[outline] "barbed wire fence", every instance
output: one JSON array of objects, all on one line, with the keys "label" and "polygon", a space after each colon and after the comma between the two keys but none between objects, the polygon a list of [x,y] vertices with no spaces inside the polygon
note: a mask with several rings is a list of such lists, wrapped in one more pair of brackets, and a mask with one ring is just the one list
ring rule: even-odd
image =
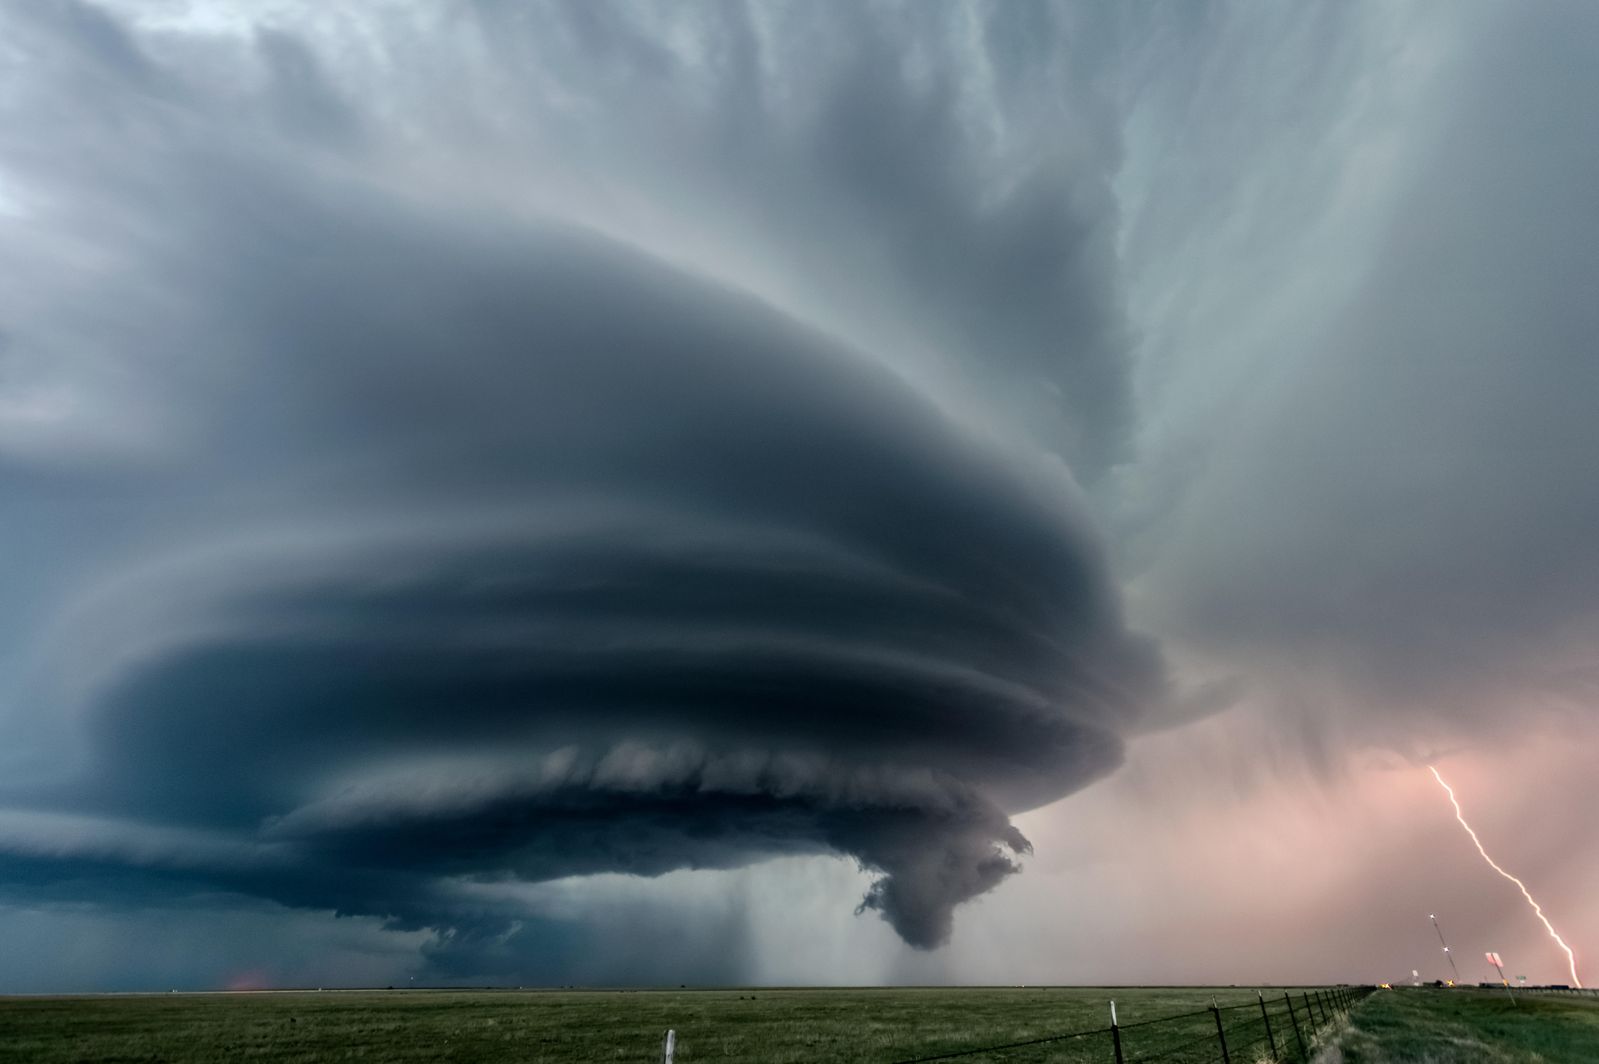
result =
[{"label": "barbed wire fence", "polygon": [[1111,1025],[988,1046],[970,1047],[900,1059],[890,1064],[930,1064],[937,1061],[963,1060],[973,1064],[1018,1064],[1047,1061],[1067,1064],[1305,1064],[1346,1023],[1350,1010],[1376,988],[1360,986],[1339,986],[1310,990],[1257,992],[1256,1000],[1225,1006],[1218,1005],[1129,1024],[1117,1023],[1114,1001],[1108,1002]]}]

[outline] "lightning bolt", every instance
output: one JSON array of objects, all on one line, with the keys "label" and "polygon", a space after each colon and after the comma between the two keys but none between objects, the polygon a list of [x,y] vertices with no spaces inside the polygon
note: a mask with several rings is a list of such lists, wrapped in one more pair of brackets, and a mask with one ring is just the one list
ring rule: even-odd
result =
[{"label": "lightning bolt", "polygon": [[1500,866],[1486,851],[1476,833],[1466,820],[1454,792],[1435,767],[1428,765],[1429,770],[1448,795],[1458,821],[1470,837],[1483,859],[1498,874],[1516,885],[1550,935],[1567,956],[1572,982],[1577,989],[1583,986],[1578,974],[1573,950],[1559,935],[1523,882]]}]

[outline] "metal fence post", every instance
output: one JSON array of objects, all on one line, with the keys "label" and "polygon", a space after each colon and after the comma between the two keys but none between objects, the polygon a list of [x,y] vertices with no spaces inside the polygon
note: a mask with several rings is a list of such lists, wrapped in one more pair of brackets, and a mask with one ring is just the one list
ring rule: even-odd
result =
[{"label": "metal fence post", "polygon": [[1321,991],[1318,990],[1314,995],[1314,999],[1321,1019],[1321,1022],[1324,1026],[1328,1021],[1328,1017]]},{"label": "metal fence post", "polygon": [[1302,992],[1302,997],[1307,1013],[1307,1019],[1312,1029],[1312,1040],[1314,1043],[1317,1027],[1316,1014],[1311,1002],[1308,992]]},{"label": "metal fence post", "polygon": [[1276,1059],[1278,1055],[1267,1009],[1265,1005],[1262,992],[1256,991],[1265,1027],[1265,1031],[1272,1059]]},{"label": "metal fence post", "polygon": [[1115,1064],[1124,1064],[1123,1053],[1115,1005],[1113,999],[1110,1003],[1111,1025],[1111,1030]]},{"label": "metal fence post", "polygon": [[1219,1008],[1213,999],[1212,1011],[1215,1020],[1222,1061],[1222,1064],[1230,1064],[1230,1058],[1225,1038],[1224,1030]]},{"label": "metal fence post", "polygon": [[1309,1059],[1306,1047],[1289,994],[1285,991],[1284,998],[1288,1008],[1291,1021],[1299,1048],[1301,1060]]}]

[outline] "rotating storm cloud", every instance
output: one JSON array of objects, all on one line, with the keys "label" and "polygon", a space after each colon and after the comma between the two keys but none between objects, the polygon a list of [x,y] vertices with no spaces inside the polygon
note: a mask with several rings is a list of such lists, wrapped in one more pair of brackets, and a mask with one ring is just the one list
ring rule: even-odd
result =
[{"label": "rotating storm cloud", "polygon": [[[1123,731],[1163,695],[1158,653],[1124,624],[1098,536],[1063,453],[997,426],[983,399],[962,399],[959,367],[925,372],[705,270],[541,205],[476,209],[458,184],[406,173],[403,134],[341,104],[298,44],[268,35],[236,46],[253,79],[234,100],[210,100],[195,85],[213,54],[165,60],[94,8],[64,3],[26,23],[25,44],[56,80],[95,79],[86,97],[42,90],[16,106],[71,107],[29,168],[66,179],[71,198],[28,200],[17,228],[83,237],[34,266],[40,290],[10,336],[42,452],[22,457],[38,531],[93,514],[88,564],[32,647],[16,700],[47,721],[3,789],[11,877],[60,892],[107,870],[179,889],[222,890],[452,932],[509,925],[506,913],[471,910],[463,882],[733,867],[785,853],[845,854],[879,875],[862,902],[919,948],[947,940],[955,906],[998,885],[1031,847],[1008,816],[1063,796],[1117,766]],[[1075,221],[1023,186],[982,211],[1058,232],[1041,265],[1057,290],[1019,303],[1009,350],[1030,392],[1096,369],[1108,325],[1068,299],[1071,261],[1103,250],[1071,235]],[[839,165],[869,163],[883,114],[852,130],[823,122],[802,137],[850,137]],[[1086,316],[1081,356],[1034,349],[1067,315]],[[980,260],[929,265],[942,284],[991,283]],[[590,8],[564,4],[547,27],[584,33]],[[322,146],[275,152],[283,123]],[[909,348],[916,323],[888,324],[877,341]],[[1090,459],[1106,442],[1081,431],[1062,444]],[[914,114],[934,87],[885,98]],[[43,350],[65,319],[75,323],[67,351]],[[960,234],[933,233],[938,259],[954,256]],[[954,309],[938,330],[977,328]]]},{"label": "rotating storm cloud", "polygon": [[[799,928],[826,910],[845,945],[933,977],[1013,980],[1013,958],[1032,950],[1045,979],[1067,974],[1088,898],[1107,928],[1144,925],[1109,867],[1141,861],[1141,905],[1175,915],[1190,853],[1124,844],[1120,827],[1275,781],[1310,794],[1368,755],[1403,762],[1525,737],[1588,736],[1599,691],[1599,492],[1595,491],[1599,150],[1584,123],[1598,92],[1593,5],[904,4],[302,3],[43,1],[0,7],[0,575],[0,918],[14,925],[168,905],[260,926],[365,928],[438,978],[571,978],[573,955],[614,954],[616,964],[576,969],[601,981],[682,980],[635,944],[749,867],[859,867],[802,917],[786,884],[761,919]],[[1511,852],[1580,946],[1582,913],[1553,867],[1592,835],[1554,814],[1545,855]],[[621,882],[667,897],[658,911],[565,924],[529,901]],[[710,981],[837,979],[836,955],[803,970],[734,960],[721,924],[693,939]],[[1073,805],[1017,820],[1106,777],[1157,742],[1168,754],[1094,791],[1105,844],[1090,854]],[[1029,888],[1040,882],[1010,951],[960,940]],[[1358,928],[1306,956],[1352,958],[1399,947]],[[1081,858],[1080,896],[1041,880]],[[1194,935],[1252,929],[1243,907]]]}]

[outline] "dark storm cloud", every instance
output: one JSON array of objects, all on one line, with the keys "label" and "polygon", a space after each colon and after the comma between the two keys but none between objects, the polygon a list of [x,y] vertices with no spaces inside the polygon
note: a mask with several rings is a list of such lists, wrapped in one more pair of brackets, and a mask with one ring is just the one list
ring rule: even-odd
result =
[{"label": "dark storm cloud", "polygon": [[[526,96],[528,69],[564,86],[584,86],[583,116],[601,115],[624,134],[600,153],[593,130],[539,107],[542,130],[563,150],[649,171],[665,194],[697,203],[695,236],[737,245],[760,239],[760,270],[781,277],[791,296],[832,327],[883,338],[886,347],[917,348],[994,414],[1023,422],[1085,477],[1097,474],[1122,451],[1129,411],[1125,332],[1114,274],[1117,211],[1109,187],[1119,153],[1117,132],[1094,76],[1106,35],[1096,15],[1047,4],[1013,4],[986,14],[953,7],[910,5],[826,13],[774,5],[723,5],[688,21],[696,43],[686,56],[664,43],[683,28],[661,10],[605,3],[555,5],[532,17],[522,4],[471,4],[471,36],[492,58],[481,91]],[[911,310],[885,323],[884,304]]]},{"label": "dark storm cloud", "polygon": [[[650,225],[596,232],[584,210],[512,211],[459,176],[441,190],[404,117],[360,108],[305,41],[274,31],[245,42],[133,33],[94,7],[60,2],[12,14],[9,47],[31,65],[6,109],[5,164],[25,192],[9,259],[37,260],[6,312],[14,322],[16,407],[36,424],[6,459],[26,557],[54,574],[33,579],[5,670],[10,774],[0,786],[0,881],[21,898],[218,890],[440,930],[445,950],[506,941],[518,914],[465,889],[474,881],[729,867],[788,853],[845,853],[881,875],[862,903],[921,948],[949,938],[953,908],[1012,875],[1029,846],[1007,817],[1079,788],[1119,763],[1121,734],[1163,691],[1155,650],[1127,631],[1081,496],[1060,454],[1102,463],[1121,427],[1114,293],[1086,264],[1109,255],[1096,214],[1050,187],[1058,159],[1018,168],[1014,185],[973,200],[977,177],[939,159],[962,140],[953,76],[937,65],[928,82],[897,73],[887,30],[868,18],[858,44],[831,46],[841,86],[804,85],[792,144],[751,113],[700,123],[689,96],[735,77],[793,93],[749,68],[746,13],[729,7],[700,32],[729,49],[707,75],[609,7],[559,4],[526,28],[519,9],[485,9],[446,27],[508,50],[485,83],[534,95],[522,114],[535,125],[558,88],[583,122],[547,127],[552,144],[651,104],[683,130],[726,136],[723,168],[759,163],[739,210],[758,205],[765,175],[815,155],[827,195],[765,227],[774,242],[812,225],[826,238],[871,220],[875,233],[848,236],[849,284],[883,278],[875,299],[950,357],[926,365],[864,349],[845,315],[823,328],[734,287],[697,248],[671,265]],[[1004,394],[1044,389],[1036,437],[982,417]],[[950,400],[992,358],[974,406]],[[957,20],[915,17],[929,46]],[[523,70],[551,38],[568,50]]]},{"label": "dark storm cloud", "polygon": [[[153,912],[180,899],[368,915],[427,940],[432,970],[464,979],[572,969],[623,980],[617,935],[534,898],[572,888],[614,916],[603,872],[700,902],[739,876],[766,885],[756,924],[729,910],[695,917],[728,966],[661,931],[688,970],[744,978],[753,941],[847,881],[911,943],[941,942],[955,907],[1011,875],[1028,846],[1010,818],[1110,772],[1127,735],[1237,710],[1162,740],[1166,754],[1098,796],[1108,862],[1128,829],[1111,805],[1208,809],[1218,795],[1335,776],[1372,744],[1416,757],[1592,715],[1599,618],[1595,261],[1594,8],[1475,5],[710,5],[457,3],[443,7],[50,2],[0,14],[0,578],[0,893],[26,905],[83,899]],[[1175,899],[1096,867],[1033,885],[1003,949],[991,939],[885,970],[951,978],[1033,949],[1049,970],[1075,943],[1035,933],[1064,890],[1169,912]],[[823,980],[841,951],[883,952],[876,922],[845,945],[802,931]],[[686,878],[671,874],[817,853],[852,856],[867,875],[808,859]],[[1181,846],[1151,852],[1142,881],[1166,881]],[[664,921],[650,900],[621,920],[640,937]],[[1305,830],[1303,866],[1327,862]]]}]

